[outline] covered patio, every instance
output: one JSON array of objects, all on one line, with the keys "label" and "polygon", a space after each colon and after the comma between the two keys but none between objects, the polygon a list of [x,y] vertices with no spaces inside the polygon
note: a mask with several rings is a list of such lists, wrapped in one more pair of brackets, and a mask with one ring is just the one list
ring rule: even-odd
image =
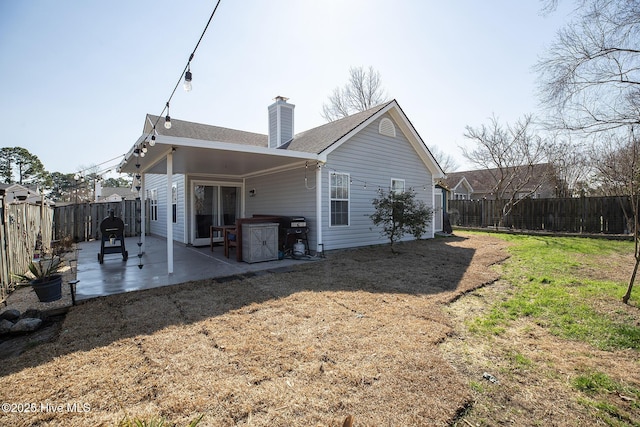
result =
[{"label": "covered patio", "polygon": [[[254,263],[236,262],[234,252],[226,259],[222,246],[215,246],[212,252],[209,246],[195,247],[173,242],[173,250],[174,273],[167,273],[167,239],[154,236],[146,236],[143,256],[138,258],[138,238],[130,237],[125,239],[125,246],[129,255],[125,262],[119,253],[105,254],[103,264],[98,263],[97,255],[100,251],[100,241],[82,242],[78,244],[77,271],[76,300],[84,300],[102,296],[177,284],[197,280],[211,279],[220,282],[253,275],[286,270],[296,265],[319,259],[315,258],[296,259],[286,258],[281,260]],[[140,261],[143,267],[139,268]]]},{"label": "covered patio", "polygon": [[[195,206],[197,188],[228,186],[237,189],[238,205],[231,216],[235,218],[248,218],[246,205],[248,198],[256,195],[247,186],[247,180],[282,171],[305,170],[308,163],[313,163],[315,171],[309,173],[316,182],[320,182],[320,165],[327,159],[314,153],[272,148],[267,147],[267,136],[172,119],[171,129],[156,128],[152,125],[158,118],[154,116],[147,116],[144,133],[137,140],[118,168],[119,173],[131,173],[134,177],[134,186],[145,204],[147,197],[147,176],[166,176],[161,185],[154,184],[163,195],[162,203],[158,201],[154,212],[164,212],[165,225],[162,230],[147,230],[146,210],[141,211],[141,227],[143,250],[148,253],[161,249],[151,248],[146,236],[150,232],[165,235],[164,276],[178,274],[173,264],[180,262],[179,255],[174,253],[174,248],[186,244],[201,245],[203,239],[209,240],[209,234],[202,236]],[[314,193],[317,219],[321,217],[320,207],[321,185],[316,185]],[[174,176],[184,176],[184,190],[175,190],[175,198],[168,196],[174,194]],[[319,248],[322,242],[320,226],[313,230],[316,244]],[[170,215],[174,208],[185,212],[180,215]],[[228,225],[215,223],[203,224],[208,231],[210,226]],[[268,209],[257,214],[277,214]],[[179,196],[183,191],[186,196],[178,202]],[[167,243],[178,240],[178,246]],[[296,211],[288,215],[299,215]],[[307,248],[314,252],[316,248]]]}]

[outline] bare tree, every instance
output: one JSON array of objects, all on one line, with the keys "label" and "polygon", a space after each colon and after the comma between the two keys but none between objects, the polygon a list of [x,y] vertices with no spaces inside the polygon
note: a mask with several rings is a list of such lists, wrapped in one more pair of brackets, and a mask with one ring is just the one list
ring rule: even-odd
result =
[{"label": "bare tree", "polygon": [[[583,132],[588,134],[615,129],[624,129],[628,126],[640,123],[640,49],[638,42],[640,35],[640,3],[636,1],[577,0],[576,19],[559,32],[554,43],[535,67],[539,73],[542,100],[550,109],[555,127]],[[557,2],[553,0],[547,0],[547,8],[552,10]]]},{"label": "bare tree", "polygon": [[[547,54],[537,64],[543,103],[551,108],[552,123],[555,128],[576,131],[580,134],[595,137],[601,134],[607,137],[607,143],[598,147],[598,155],[593,158],[593,165],[598,171],[604,189],[614,190],[631,201],[632,228],[634,233],[636,264],[623,302],[628,301],[638,267],[640,236],[638,232],[638,198],[637,165],[638,143],[633,133],[633,128],[640,124],[640,50],[638,43],[640,36],[640,1],[577,0],[576,19],[560,32]],[[553,10],[557,4],[557,0],[545,0],[548,10]],[[628,140],[628,143],[612,142]]]},{"label": "bare tree", "polygon": [[519,201],[537,191],[541,185],[541,181],[534,182],[533,178],[534,166],[544,160],[545,146],[543,139],[534,133],[531,116],[526,116],[512,125],[502,126],[495,116],[491,118],[489,126],[483,125],[479,128],[466,127],[465,136],[476,143],[476,148],[471,151],[463,147],[463,156],[476,165],[481,169],[485,169],[490,174],[493,184],[492,192],[496,200],[496,205],[500,212],[500,217],[495,227],[502,226],[505,218]]},{"label": "bare tree", "polygon": [[440,149],[436,146],[428,148],[433,156],[445,173],[452,172],[459,168],[459,164],[456,161],[450,154],[446,153]]},{"label": "bare tree", "polygon": [[387,96],[383,90],[379,72],[374,69],[370,66],[367,71],[362,67],[351,67],[349,71],[349,79],[343,88],[337,87],[329,97],[327,102],[323,104],[322,117],[329,121],[334,121],[352,114],[356,112],[364,111],[374,106],[381,104],[387,100]]},{"label": "bare tree", "polygon": [[588,183],[592,170],[587,150],[583,145],[574,143],[571,139],[569,134],[563,137],[556,135],[551,142],[546,145],[546,157],[551,164],[553,169],[556,190],[555,197],[575,197],[588,189]]},{"label": "bare tree", "polygon": [[623,303],[628,303],[640,263],[640,196],[639,192],[640,184],[640,140],[634,135],[632,127],[629,134],[625,139],[614,133],[603,140],[596,148],[593,153],[599,160],[593,163],[597,170],[597,175],[602,186],[609,195],[619,196],[621,199],[628,200],[630,204],[622,203],[623,208],[630,230],[634,236],[634,247],[635,265],[625,294],[622,299]]}]

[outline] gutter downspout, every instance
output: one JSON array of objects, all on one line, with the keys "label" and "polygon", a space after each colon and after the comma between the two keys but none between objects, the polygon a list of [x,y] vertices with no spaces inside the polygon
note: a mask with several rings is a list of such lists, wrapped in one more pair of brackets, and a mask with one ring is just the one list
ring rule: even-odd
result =
[{"label": "gutter downspout", "polygon": [[318,163],[316,169],[316,216],[317,220],[316,233],[316,238],[317,244],[316,255],[319,255],[324,252],[322,237],[322,223],[323,225],[322,216],[322,167],[320,163]]},{"label": "gutter downspout", "polygon": [[143,254],[146,247],[146,202],[147,199],[146,194],[146,181],[145,174],[141,174],[140,185],[141,183],[141,191],[139,195],[140,197],[140,216],[141,220],[140,229],[141,237],[140,241],[142,242],[143,246]]},{"label": "gutter downspout", "polygon": [[167,154],[167,190],[166,207],[167,233],[167,258],[168,274],[172,275],[174,270],[173,248],[173,241],[172,210],[172,188],[173,166],[173,153],[172,151]]}]

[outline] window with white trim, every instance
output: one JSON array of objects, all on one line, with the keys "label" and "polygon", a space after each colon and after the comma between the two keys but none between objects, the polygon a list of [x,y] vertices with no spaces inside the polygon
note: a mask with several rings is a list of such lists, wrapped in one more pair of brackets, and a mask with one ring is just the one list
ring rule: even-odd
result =
[{"label": "window with white trim", "polygon": [[158,202],[157,189],[153,189],[151,190],[147,190],[147,200],[149,200],[149,219],[152,221],[158,221]]},{"label": "window with white trim", "polygon": [[345,226],[349,225],[349,203],[350,181],[349,174],[343,173],[331,173],[330,178],[330,226]]},{"label": "window with white trim", "polygon": [[399,194],[404,192],[405,190],[405,180],[403,179],[398,179],[392,178],[391,181],[391,191],[394,193]]}]

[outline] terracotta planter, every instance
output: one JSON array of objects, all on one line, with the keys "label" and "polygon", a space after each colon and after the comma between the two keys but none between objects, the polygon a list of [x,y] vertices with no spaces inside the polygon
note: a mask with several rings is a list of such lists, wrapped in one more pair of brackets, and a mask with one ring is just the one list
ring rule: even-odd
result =
[{"label": "terracotta planter", "polygon": [[40,302],[50,302],[58,300],[62,297],[62,275],[52,275],[48,280],[42,279],[35,279],[30,282],[39,299]]}]

